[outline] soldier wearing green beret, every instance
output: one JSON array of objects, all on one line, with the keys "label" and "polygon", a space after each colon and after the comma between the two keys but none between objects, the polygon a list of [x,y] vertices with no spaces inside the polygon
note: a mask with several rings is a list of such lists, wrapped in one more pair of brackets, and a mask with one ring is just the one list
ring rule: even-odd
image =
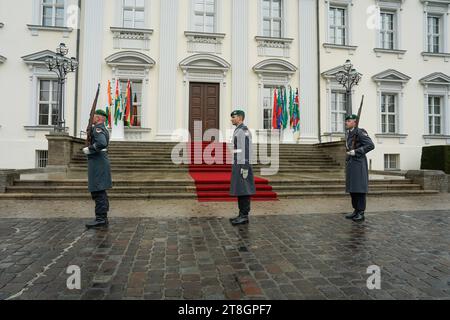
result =
[{"label": "soldier wearing green beret", "polygon": [[93,125],[91,129],[91,139],[89,147],[84,148],[83,151],[87,156],[88,160],[88,183],[92,198],[95,202],[95,212],[96,220],[85,225],[89,229],[94,228],[107,227],[109,223],[108,221],[109,201],[106,190],[111,189],[112,187],[112,182],[110,164],[107,153],[107,148],[109,144],[109,132],[105,125],[107,114],[104,110],[97,110],[94,116]]},{"label": "soldier wearing green beret", "polygon": [[251,196],[255,194],[256,192],[253,170],[251,165],[252,143],[252,136],[247,126],[244,125],[245,115],[245,111],[237,110],[231,114],[231,122],[236,128],[233,135],[233,160],[231,181],[230,190],[230,195],[238,198],[239,213],[238,217],[230,220],[233,226],[249,223],[249,215],[251,207]]},{"label": "soldier wearing green beret", "polygon": [[356,222],[364,221],[364,215],[366,208],[366,198],[368,191],[368,184],[369,180],[367,159],[366,154],[375,149],[375,147],[366,130],[362,129],[358,127],[358,115],[348,115],[346,119],[347,136],[346,141],[347,154],[346,161],[346,192],[351,195],[354,212],[345,216],[347,219],[351,219]]}]

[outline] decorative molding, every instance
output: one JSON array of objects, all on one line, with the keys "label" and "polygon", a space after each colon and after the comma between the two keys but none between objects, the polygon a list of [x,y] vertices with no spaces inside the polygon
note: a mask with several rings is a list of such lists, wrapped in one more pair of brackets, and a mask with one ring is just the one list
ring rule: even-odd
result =
[{"label": "decorative molding", "polygon": [[38,36],[40,31],[60,32],[62,32],[64,38],[68,38],[70,33],[72,33],[73,29],[74,28],[64,27],[57,27],[49,26],[35,25],[27,24],[28,29],[31,31],[32,36]]},{"label": "decorative molding", "polygon": [[271,56],[289,58],[290,56],[290,50],[293,39],[291,38],[277,38],[257,36],[256,35],[255,39],[257,43],[258,53],[259,56]]},{"label": "decorative molding", "polygon": [[450,144],[450,135],[423,135],[423,139],[424,139],[426,145],[432,144],[431,143],[431,141],[436,140],[441,140],[439,141],[445,140],[446,145],[447,144]]},{"label": "decorative molding", "polygon": [[0,64],[4,64],[2,63],[6,62],[7,58],[1,55],[0,56]]},{"label": "decorative molding", "polygon": [[[47,126],[35,125],[32,125],[28,126],[24,126],[25,131],[26,130],[28,138],[33,138],[35,137],[37,132],[46,132],[50,133],[54,131],[54,126]],[[69,129],[69,128],[64,128],[66,129],[66,133]]]},{"label": "decorative molding", "polygon": [[227,73],[231,66],[227,61],[220,57],[210,54],[196,54],[185,59],[180,63],[180,67],[186,75],[186,72],[193,71],[201,72],[204,71],[213,72],[217,72],[225,74]]},{"label": "decorative molding", "polygon": [[192,53],[195,52],[213,53],[220,54],[222,53],[222,42],[226,35],[223,33],[209,33],[189,31],[185,31],[185,35],[188,41],[187,44],[188,52]]},{"label": "decorative molding", "polygon": [[330,53],[333,51],[330,49],[334,49],[347,50],[349,55],[353,55],[355,50],[359,47],[358,46],[344,45],[340,45],[329,43],[323,43],[323,47],[325,48],[326,53]]},{"label": "decorative molding", "polygon": [[383,53],[384,54],[396,54],[398,57],[398,59],[402,59],[407,51],[407,50],[390,49],[378,48],[374,48],[373,50],[376,54],[377,57],[381,57]]},{"label": "decorative molding", "polygon": [[140,29],[116,27],[111,27],[110,29],[113,33],[114,45],[113,43],[114,49],[129,49],[150,50],[150,37],[154,31],[153,29]]},{"label": "decorative molding", "polygon": [[253,71],[261,77],[268,77],[272,76],[283,77],[287,77],[288,82],[298,69],[291,63],[287,61],[280,59],[268,59],[260,62],[253,67]]},{"label": "decorative molding", "polygon": [[394,82],[401,83],[403,84],[408,82],[408,81],[412,78],[400,72],[393,69],[389,69],[384,71],[373,76],[372,79],[376,82]]},{"label": "decorative molding", "polygon": [[47,58],[51,58],[55,56],[55,53],[49,50],[45,50],[38,52],[28,55],[21,57],[26,64],[30,66],[44,66]]},{"label": "decorative molding", "polygon": [[326,79],[335,79],[336,75],[340,72],[344,72],[345,71],[343,66],[341,65],[340,65],[336,67],[323,72],[322,73],[321,75]]},{"label": "decorative molding", "polygon": [[135,67],[148,69],[153,67],[156,63],[152,58],[142,53],[134,51],[122,51],[113,54],[106,58],[105,60],[108,65],[112,67],[131,68]]},{"label": "decorative molding", "polygon": [[450,53],[438,53],[426,52],[422,52],[421,54],[423,57],[424,61],[428,61],[429,59],[429,57],[437,57],[444,58],[444,61],[447,62],[448,62],[450,57]]},{"label": "decorative molding", "polygon": [[404,144],[406,139],[409,136],[406,134],[393,134],[377,133],[379,134],[375,134],[375,136],[377,139],[378,144],[382,144],[383,143],[383,139],[398,139],[400,144]]},{"label": "decorative molding", "polygon": [[420,79],[419,82],[423,85],[439,85],[450,86],[450,76],[440,72],[435,72],[431,74]]}]

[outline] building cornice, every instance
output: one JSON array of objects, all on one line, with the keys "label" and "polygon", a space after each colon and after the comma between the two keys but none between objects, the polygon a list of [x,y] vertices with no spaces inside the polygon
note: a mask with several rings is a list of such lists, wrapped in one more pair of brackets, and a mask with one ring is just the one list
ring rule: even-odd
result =
[{"label": "building cornice", "polygon": [[47,26],[37,25],[27,24],[28,29],[30,30],[32,35],[35,36],[39,35],[39,31],[56,32],[62,32],[64,35],[64,37],[68,37],[69,35],[73,30],[73,28],[67,27],[59,27]]}]

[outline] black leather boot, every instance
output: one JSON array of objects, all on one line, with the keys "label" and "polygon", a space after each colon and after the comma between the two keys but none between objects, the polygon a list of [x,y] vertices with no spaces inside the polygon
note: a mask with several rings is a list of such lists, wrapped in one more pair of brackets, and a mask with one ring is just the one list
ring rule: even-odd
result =
[{"label": "black leather boot", "polygon": [[357,216],[358,213],[357,210],[354,210],[354,212],[346,215],[345,216],[346,219],[352,219]]},{"label": "black leather boot", "polygon": [[240,216],[232,220],[231,223],[234,226],[248,224],[249,222],[249,220],[248,215],[240,215]]},{"label": "black leather boot", "polygon": [[109,223],[107,216],[108,215],[97,215],[95,220],[92,222],[86,224],[86,228],[89,229],[94,229],[99,228],[108,227]]},{"label": "black leather boot", "polygon": [[355,222],[363,222],[365,219],[364,214],[366,213],[363,211],[359,211],[356,216],[352,219]]}]

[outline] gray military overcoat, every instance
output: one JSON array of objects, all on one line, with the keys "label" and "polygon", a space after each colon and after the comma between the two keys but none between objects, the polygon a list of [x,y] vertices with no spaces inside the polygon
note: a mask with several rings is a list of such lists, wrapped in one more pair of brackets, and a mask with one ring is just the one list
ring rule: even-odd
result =
[{"label": "gray military overcoat", "polygon": [[[255,194],[256,190],[253,171],[251,163],[252,147],[252,135],[248,128],[243,124],[242,124],[236,128],[233,137],[233,160],[230,193],[231,196],[250,196]],[[241,172],[242,168],[248,170],[248,175],[245,179]]]},{"label": "gray military overcoat", "polygon": [[109,144],[109,134],[108,130],[104,124],[100,124],[92,127],[91,144],[89,147],[91,154],[88,155],[88,178],[89,192],[95,192],[107,190],[112,188],[112,183],[110,163],[106,150]]},{"label": "gray military overcoat", "polygon": [[375,147],[371,139],[368,135],[366,130],[358,128],[356,128],[352,131],[349,131],[346,139],[347,149],[349,151],[353,149],[353,142],[354,136],[356,140],[355,148],[356,156],[351,156],[347,155],[346,162],[346,193],[368,193],[368,184],[369,180],[368,169],[368,164],[366,154],[375,149]]}]

